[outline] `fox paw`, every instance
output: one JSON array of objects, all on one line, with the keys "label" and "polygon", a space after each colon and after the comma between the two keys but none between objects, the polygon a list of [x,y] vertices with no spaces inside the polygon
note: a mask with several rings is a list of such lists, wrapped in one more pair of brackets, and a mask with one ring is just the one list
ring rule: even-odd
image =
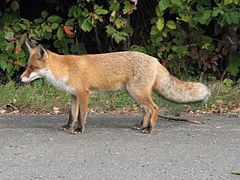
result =
[{"label": "fox paw", "polygon": [[133,126],[132,129],[139,130],[143,129],[142,128],[142,126],[138,124],[137,124]]},{"label": "fox paw", "polygon": [[152,128],[143,128],[141,131],[141,133],[148,134],[152,132]]},{"label": "fox paw", "polygon": [[83,132],[82,128],[78,128],[72,131],[70,132],[73,134],[82,134]]},{"label": "fox paw", "polygon": [[71,128],[69,125],[64,125],[62,126],[58,129],[63,130],[64,130],[68,131],[72,129]]}]

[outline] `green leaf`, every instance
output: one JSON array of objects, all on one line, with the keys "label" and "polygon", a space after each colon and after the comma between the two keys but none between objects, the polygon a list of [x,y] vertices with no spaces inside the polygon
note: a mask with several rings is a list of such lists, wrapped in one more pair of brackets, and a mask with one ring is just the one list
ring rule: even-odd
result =
[{"label": "green leaf", "polygon": [[4,72],[6,70],[8,65],[7,66],[7,62],[2,60],[3,59],[0,54],[0,70],[1,68]]},{"label": "green leaf", "polygon": [[1,68],[4,72],[7,68],[7,62],[3,60],[8,58],[5,56],[7,55],[1,54],[0,55],[0,70]]},{"label": "green leaf", "polygon": [[21,21],[23,21],[23,22],[26,26],[30,26],[30,21],[26,19],[22,18]]},{"label": "green leaf", "polygon": [[102,7],[95,4],[94,7],[95,13],[98,15],[103,15],[108,13],[108,11],[102,8]]},{"label": "green leaf", "polygon": [[167,21],[166,25],[169,29],[174,30],[172,29],[176,29],[176,25],[174,21],[170,20],[171,21]]},{"label": "green leaf", "polygon": [[114,23],[117,28],[118,29],[119,29],[126,26],[127,22],[126,19],[122,18],[123,17],[118,17],[115,21],[115,23]]},{"label": "green leaf", "polygon": [[176,46],[172,46],[171,49],[171,50],[177,53],[178,57],[182,58],[182,57],[186,55],[187,51],[187,47],[180,45]]},{"label": "green leaf", "polygon": [[164,12],[160,10],[159,6],[156,6],[156,10],[155,11],[158,17],[162,17],[164,14]]},{"label": "green leaf", "polygon": [[87,19],[85,20],[84,21],[81,25],[82,26],[80,26],[82,30],[86,32],[87,30],[87,32],[91,31],[92,27],[92,26],[88,21]]},{"label": "green leaf", "polygon": [[73,25],[75,20],[74,18],[70,18],[72,19],[68,19],[65,23],[65,25]]},{"label": "green leaf", "polygon": [[133,5],[128,1],[130,0],[125,0],[124,3],[123,14],[130,14],[135,10],[137,9],[135,5]]},{"label": "green leaf", "polygon": [[115,33],[116,31],[116,30],[113,26],[109,25],[107,26],[106,27],[106,31],[108,35],[111,35]]},{"label": "green leaf", "polygon": [[[80,12],[81,9],[75,6],[74,7],[72,11],[73,17],[78,18],[81,16],[81,10]],[[83,11],[82,13],[84,14],[86,12]]]},{"label": "green leaf", "polygon": [[147,54],[147,50],[146,47],[143,46],[133,45],[130,47],[130,51],[135,51],[142,52]]},{"label": "green leaf", "polygon": [[150,33],[150,35],[154,36],[155,35],[159,32],[156,26],[154,26],[156,25],[152,26]]},{"label": "green leaf", "polygon": [[237,75],[240,71],[240,63],[239,58],[240,60],[240,54],[238,53],[231,53],[230,55],[229,53],[228,60],[229,58],[228,71],[229,71],[231,75],[236,76],[237,76]]},{"label": "green leaf", "polygon": [[158,5],[160,10],[163,11],[168,8],[169,4],[170,4],[170,0],[160,0],[159,5]]},{"label": "green leaf", "polygon": [[232,20],[229,14],[226,16],[226,21],[230,26],[232,24]]},{"label": "green leaf", "polygon": [[231,87],[233,84],[233,80],[232,80],[228,78],[226,78],[226,80],[225,78],[223,82],[226,86]]},{"label": "green leaf", "polygon": [[14,37],[14,32],[5,32],[4,37],[6,40],[10,39]]},{"label": "green leaf", "polygon": [[112,35],[112,36],[117,43],[118,43],[123,40],[127,40],[126,39],[128,36],[129,35],[125,32],[121,32],[117,31],[117,32]]},{"label": "green leaf", "polygon": [[234,1],[232,0],[224,0],[224,4],[227,5],[232,3]]},{"label": "green leaf", "polygon": [[163,31],[162,30],[164,27],[164,18],[158,18],[157,23],[156,21],[157,28],[159,31]]},{"label": "green leaf", "polygon": [[129,34],[132,34],[133,32],[133,28],[129,25],[125,27],[122,29],[123,31]]},{"label": "green leaf", "polygon": [[46,17],[50,14],[46,11],[42,11],[41,14],[42,18],[45,19],[46,19]]},{"label": "green leaf", "polygon": [[74,7],[76,6],[71,6],[68,10],[68,17],[72,17],[73,15]]},{"label": "green leaf", "polygon": [[20,29],[26,30],[27,28],[25,24],[18,23],[20,24],[18,25],[22,28]]},{"label": "green leaf", "polygon": [[48,40],[52,37],[52,33],[50,32],[46,32],[44,36],[44,38]]},{"label": "green leaf", "polygon": [[202,24],[208,24],[212,14],[211,11],[207,10],[206,12],[205,10],[203,16],[199,18],[199,22]]},{"label": "green leaf", "polygon": [[57,34],[56,35],[59,40],[61,40],[64,36],[64,31],[62,27],[59,27],[57,31]]},{"label": "green leaf", "polygon": [[163,30],[162,33],[163,37],[168,37],[168,32],[165,30]]},{"label": "green leaf", "polygon": [[240,18],[240,12],[231,12],[229,16],[231,20],[231,22],[235,24],[239,24]]},{"label": "green leaf", "polygon": [[52,32],[52,31],[51,27],[46,25],[47,26],[43,26],[42,28],[43,32]]},{"label": "green leaf", "polygon": [[48,22],[55,23],[59,23],[63,20],[62,19],[60,16],[54,15],[52,15],[48,17],[47,20]]},{"label": "green leaf", "polygon": [[43,19],[42,18],[38,18],[33,21],[38,24],[39,24],[43,22]]},{"label": "green leaf", "polygon": [[232,171],[231,174],[240,175],[240,170],[235,170],[237,171]]},{"label": "green leaf", "polygon": [[117,11],[119,9],[120,5],[117,0],[111,0],[110,3],[109,11]]},{"label": "green leaf", "polygon": [[191,18],[189,15],[185,15],[181,17],[183,18],[181,20],[185,21],[183,22],[188,22],[192,19]]},{"label": "green leaf", "polygon": [[98,9],[95,11],[97,15],[104,15],[108,13],[108,11],[104,9]]},{"label": "green leaf", "polygon": [[213,18],[214,17],[218,16],[219,12],[220,14],[220,9],[218,8],[214,8],[213,12],[212,13]]},{"label": "green leaf", "polygon": [[[77,11],[79,12],[77,14],[82,14],[82,16],[87,17],[91,16],[90,15],[89,11],[87,10],[89,9],[84,8],[84,9],[81,13],[78,7]],[[76,16],[78,17],[80,15]]]},{"label": "green leaf", "polygon": [[182,1],[180,0],[171,0],[172,4],[179,5],[177,6],[182,6]]},{"label": "green leaf", "polygon": [[53,30],[55,29],[60,25],[58,23],[53,23],[51,26],[52,31]]}]

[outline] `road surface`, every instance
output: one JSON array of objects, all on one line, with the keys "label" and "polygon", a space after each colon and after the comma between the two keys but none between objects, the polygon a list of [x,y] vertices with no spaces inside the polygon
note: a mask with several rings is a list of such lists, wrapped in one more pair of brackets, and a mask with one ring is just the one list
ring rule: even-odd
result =
[{"label": "road surface", "polygon": [[183,122],[170,121],[158,118],[155,131],[151,134],[142,134],[137,131],[129,128],[141,120],[141,116],[135,115],[117,115],[106,114],[102,115],[89,115],[87,121],[86,133],[82,135],[73,135],[65,131],[58,130],[59,127],[67,122],[67,115],[0,115],[0,180],[82,180],[125,180],[129,179],[154,180],[219,180],[223,179],[230,180],[240,179],[240,176],[231,174],[232,170],[240,170],[240,118],[236,117],[200,116],[191,116],[190,119],[205,121],[205,124],[194,124]]}]

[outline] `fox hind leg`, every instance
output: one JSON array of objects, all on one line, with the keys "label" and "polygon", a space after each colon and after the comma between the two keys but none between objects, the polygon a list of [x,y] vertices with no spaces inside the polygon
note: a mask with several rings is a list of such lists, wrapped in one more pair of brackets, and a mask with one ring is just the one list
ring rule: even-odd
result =
[{"label": "fox hind leg", "polygon": [[[145,113],[144,114],[143,119],[140,125],[136,125],[132,127],[135,129],[140,129],[142,133],[151,133],[155,127],[155,125],[158,115],[158,107],[154,104],[150,98],[146,101],[146,102],[142,103],[142,105],[144,109]],[[147,102],[150,102],[146,104],[145,103]]]},{"label": "fox hind leg", "polygon": [[143,106],[144,108],[144,112],[145,110],[143,117],[143,118],[140,124],[137,124],[133,126],[133,129],[140,130],[141,130],[149,126],[149,122],[151,114],[149,110],[148,112],[148,108]]},{"label": "fox hind leg", "polygon": [[133,129],[137,129],[141,130],[142,133],[151,133],[155,126],[155,125],[158,115],[159,108],[154,103],[152,100],[151,95],[151,91],[150,87],[148,91],[147,87],[146,89],[139,90],[142,88],[138,88],[134,87],[132,88],[128,87],[127,90],[131,97],[138,103],[143,106],[145,112],[141,123],[139,126],[138,124],[133,126]]}]

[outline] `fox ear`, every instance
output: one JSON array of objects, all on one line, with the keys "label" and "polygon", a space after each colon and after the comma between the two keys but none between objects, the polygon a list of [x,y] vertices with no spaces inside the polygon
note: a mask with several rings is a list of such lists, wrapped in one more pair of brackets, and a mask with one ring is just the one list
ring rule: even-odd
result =
[{"label": "fox ear", "polygon": [[40,44],[36,47],[38,48],[37,53],[39,61],[40,60],[44,60],[48,58],[48,53],[47,52],[41,44]]},{"label": "fox ear", "polygon": [[25,43],[27,47],[30,54],[31,54],[32,50],[32,49],[36,47],[36,45],[32,43],[28,40],[27,39]]}]

